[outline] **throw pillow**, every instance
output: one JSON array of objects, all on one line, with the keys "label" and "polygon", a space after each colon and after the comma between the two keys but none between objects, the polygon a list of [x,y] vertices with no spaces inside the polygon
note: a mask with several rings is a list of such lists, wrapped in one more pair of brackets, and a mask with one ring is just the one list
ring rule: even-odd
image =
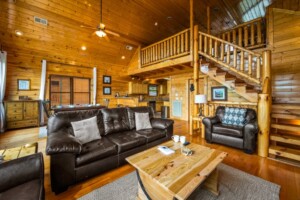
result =
[{"label": "throw pillow", "polygon": [[139,113],[135,112],[135,118],[136,130],[149,129],[151,129],[152,128],[149,117],[149,113]]},{"label": "throw pillow", "polygon": [[101,139],[101,136],[98,128],[97,121],[97,116],[94,116],[94,117],[87,119],[75,122],[71,122],[72,127],[74,132],[75,137],[78,139],[81,144],[84,144],[94,140]]},{"label": "throw pillow", "polygon": [[225,110],[225,114],[222,120],[222,123],[225,124],[229,125],[244,126],[245,122],[246,113],[247,109],[241,108],[226,107]]}]

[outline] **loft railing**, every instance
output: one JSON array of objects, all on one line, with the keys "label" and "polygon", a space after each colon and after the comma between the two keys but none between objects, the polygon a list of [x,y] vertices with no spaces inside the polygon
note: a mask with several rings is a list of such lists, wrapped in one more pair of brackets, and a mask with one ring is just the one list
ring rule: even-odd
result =
[{"label": "loft railing", "polygon": [[250,81],[260,85],[262,59],[262,55],[246,49],[211,35],[199,31],[199,53],[204,56],[208,58],[221,65],[229,70],[234,72],[240,76]]},{"label": "loft railing", "polygon": [[217,37],[218,37],[228,42],[238,45],[242,47],[247,47],[245,48],[252,49],[257,48],[265,45],[265,38],[266,36],[265,31],[264,18],[258,18],[253,20],[246,23],[241,24],[231,29],[217,35]]},{"label": "loft railing", "polygon": [[180,32],[172,36],[141,49],[140,60],[141,58],[141,67],[145,67],[146,66],[151,65],[167,60],[171,59],[176,58],[190,54],[190,29],[186,29],[186,30]]}]

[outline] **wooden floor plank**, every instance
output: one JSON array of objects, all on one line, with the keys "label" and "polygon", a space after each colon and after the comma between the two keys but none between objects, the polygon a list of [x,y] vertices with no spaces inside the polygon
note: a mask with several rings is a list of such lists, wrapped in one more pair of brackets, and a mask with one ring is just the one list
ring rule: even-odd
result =
[{"label": "wooden floor plank", "polygon": [[[228,147],[216,144],[208,144],[201,138],[199,134],[194,134],[191,136],[188,132],[188,122],[176,120],[174,126],[174,134],[185,135],[188,141],[210,147],[222,151],[227,152],[228,156],[224,159],[223,163],[253,175],[275,183],[281,185],[280,195],[280,199],[289,200],[300,199],[300,167],[290,165],[269,159],[260,157],[255,154],[253,155],[249,155],[238,149]],[[16,147],[29,143],[38,142],[38,151],[44,153],[45,169],[45,183],[46,199],[51,200],[66,199],[70,200],[75,199],[117,179],[133,171],[133,167],[129,165],[125,165],[119,168],[100,175],[71,187],[65,192],[59,195],[56,195],[51,192],[49,166],[49,157],[45,155],[46,138],[40,139],[38,137],[39,128],[31,128],[27,129],[22,129],[10,131],[0,134],[0,149]]]}]

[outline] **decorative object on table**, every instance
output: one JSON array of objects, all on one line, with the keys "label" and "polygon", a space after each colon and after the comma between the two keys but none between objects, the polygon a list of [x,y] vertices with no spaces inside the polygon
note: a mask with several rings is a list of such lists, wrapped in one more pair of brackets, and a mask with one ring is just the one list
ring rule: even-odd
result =
[{"label": "decorative object on table", "polygon": [[29,97],[27,96],[19,96],[19,100],[29,100]]},{"label": "decorative object on table", "polygon": [[181,148],[181,153],[187,156],[189,156],[193,154],[193,151],[187,147],[183,145]]},{"label": "decorative object on table", "polygon": [[107,86],[103,87],[103,95],[111,95],[111,87],[105,87]]},{"label": "decorative object on table", "polygon": [[[279,195],[281,186],[244,172],[235,168],[229,166],[221,163],[218,168],[219,174],[223,174],[219,178],[219,187],[220,195],[217,197],[212,193],[201,186],[196,189],[193,193],[190,199],[212,200],[213,199],[245,199],[250,198],[254,199],[275,200],[273,199],[279,200]],[[126,199],[131,200],[136,199],[136,195],[138,192],[138,181],[137,177],[136,172],[131,172],[131,173],[101,187],[96,189],[85,195],[77,199],[80,200],[108,199],[112,200]]]},{"label": "decorative object on table", "polygon": [[17,84],[18,88],[16,89],[21,90],[30,90],[30,79],[17,79]]},{"label": "decorative object on table", "polygon": [[186,137],[184,136],[180,136],[180,139],[179,139],[182,145],[183,144],[186,142]]},{"label": "decorative object on table", "polygon": [[211,100],[214,101],[227,101],[227,87],[221,86],[217,87],[211,87]]},{"label": "decorative object on table", "polygon": [[174,135],[171,137],[174,142],[179,142],[180,138],[180,136],[178,135]]},{"label": "decorative object on table", "polygon": [[199,112],[199,116],[203,116],[203,104],[206,104],[207,102],[207,100],[206,95],[202,94],[197,94],[199,95],[195,95],[195,102],[196,104],[200,104]]},{"label": "decorative object on table", "polygon": [[111,84],[111,76],[103,75],[103,84]]}]

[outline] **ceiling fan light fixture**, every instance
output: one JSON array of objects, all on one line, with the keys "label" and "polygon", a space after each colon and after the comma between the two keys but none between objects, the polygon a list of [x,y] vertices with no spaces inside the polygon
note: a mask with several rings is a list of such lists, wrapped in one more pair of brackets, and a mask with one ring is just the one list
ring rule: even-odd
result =
[{"label": "ceiling fan light fixture", "polygon": [[103,37],[107,36],[106,35],[106,33],[102,30],[97,30],[96,33],[97,36],[102,38]]}]

